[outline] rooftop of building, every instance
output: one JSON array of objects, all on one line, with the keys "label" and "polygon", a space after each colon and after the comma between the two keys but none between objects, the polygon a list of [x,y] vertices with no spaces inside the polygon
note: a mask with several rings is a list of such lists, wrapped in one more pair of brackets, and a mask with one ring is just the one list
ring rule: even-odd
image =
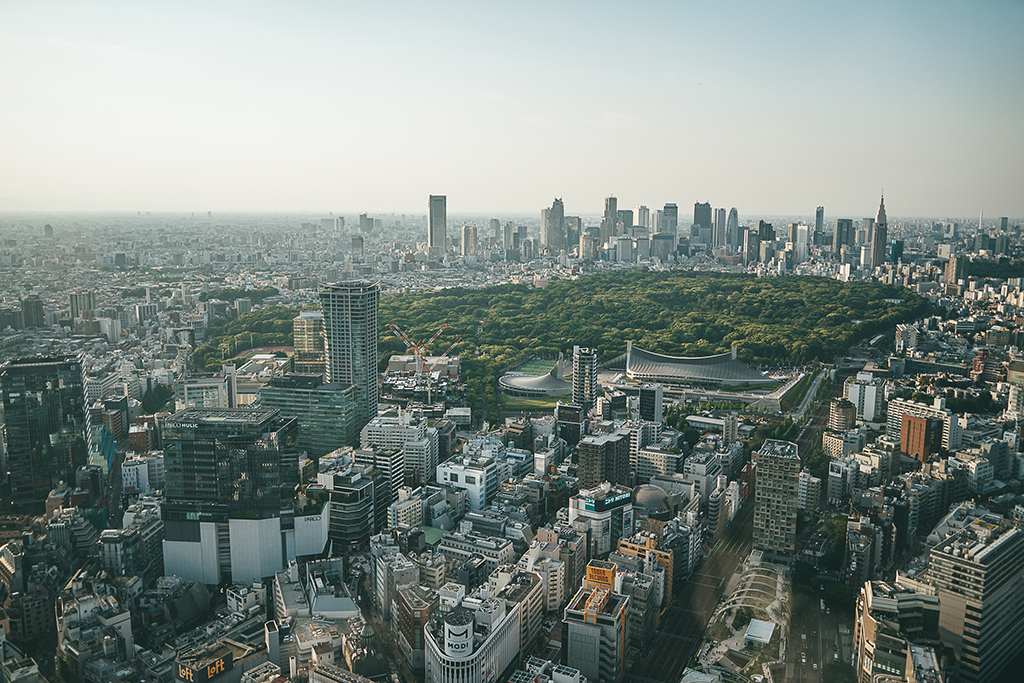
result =
[{"label": "rooftop of building", "polygon": [[614,616],[626,603],[628,597],[614,592],[604,587],[587,588],[583,587],[579,589],[565,608],[565,615],[569,618],[570,612],[579,615],[586,613],[593,613],[606,616]]},{"label": "rooftop of building", "polygon": [[798,445],[793,442],[771,439],[767,439],[758,453],[779,457],[799,459]]},{"label": "rooftop of building", "polygon": [[279,416],[279,410],[256,407],[254,408],[188,408],[176,412],[167,418],[165,426],[175,426],[190,423],[202,424],[245,423],[256,425],[262,425],[270,422]]},{"label": "rooftop of building", "polygon": [[1010,520],[990,515],[975,520],[937,545],[933,550],[933,557],[937,554],[949,555],[961,561],[985,565],[995,561],[1000,551],[1020,536],[1021,530],[1015,527]]},{"label": "rooftop of building", "polygon": [[639,349],[629,342],[627,346],[626,371],[628,376],[645,379],[659,379],[665,381],[722,383],[727,384],[772,384],[774,380],[751,368],[737,359],[734,351],[710,356],[696,357],[681,357],[666,355]]}]

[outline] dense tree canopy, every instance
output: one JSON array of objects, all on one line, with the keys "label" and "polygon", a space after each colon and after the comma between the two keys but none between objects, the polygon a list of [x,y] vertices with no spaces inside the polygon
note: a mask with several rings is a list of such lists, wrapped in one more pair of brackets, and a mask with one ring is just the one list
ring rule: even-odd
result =
[{"label": "dense tree canopy", "polygon": [[281,306],[272,306],[248,313],[228,322],[219,319],[210,328],[210,341],[196,349],[193,355],[194,366],[199,370],[213,371],[218,369],[223,361],[249,349],[262,346],[291,346],[293,342],[293,320],[299,311]]},{"label": "dense tree canopy", "polygon": [[[632,270],[586,276],[575,280],[554,281],[540,290],[524,285],[504,285],[480,289],[450,289],[382,297],[379,312],[381,367],[390,355],[405,352],[405,346],[386,326],[395,321],[414,339],[427,339],[445,323],[450,327],[429,351],[439,353],[458,337],[463,339],[454,352],[462,356],[469,403],[478,414],[495,421],[499,408],[493,380],[505,369],[531,354],[552,357],[577,345],[596,348],[603,361],[624,353],[628,339],[645,349],[673,355],[696,356],[726,351],[737,343],[740,360],[757,365],[788,365],[830,359],[853,343],[925,312],[926,300],[900,286],[844,282],[816,277],[757,278],[752,276],[679,271],[659,272]],[[222,360],[250,348],[250,333],[255,345],[291,345],[293,309],[273,306],[212,327],[210,343],[195,350],[196,367],[215,369]],[[234,293],[209,292],[210,297],[232,298]],[[240,297],[255,293],[238,291]]]},{"label": "dense tree canopy", "polygon": [[480,289],[451,289],[383,297],[380,303],[381,334],[379,348],[384,357],[404,351],[405,345],[385,328],[394,321],[415,339],[426,339],[444,323],[450,326],[433,350],[440,353],[447,339],[464,338],[455,352],[462,355],[470,404],[479,409],[485,396],[492,421],[498,414],[492,385],[496,374],[530,354],[552,357],[577,345],[596,348],[602,360],[624,353],[628,339],[647,350],[674,355],[698,356],[724,352],[737,343],[740,359],[753,364],[779,365],[831,359],[855,342],[925,312],[926,300],[900,286],[844,282],[816,277],[757,278],[752,276],[679,271],[657,272],[630,270],[586,276],[576,280],[554,281],[539,290],[525,285],[504,285]]},{"label": "dense tree canopy", "polygon": [[248,290],[236,288],[231,288],[213,289],[207,292],[202,293],[199,298],[200,301],[215,300],[219,300],[231,302],[237,299],[248,298],[254,305],[263,302],[264,299],[275,296],[280,294],[279,290],[273,287],[264,287],[256,290]]}]

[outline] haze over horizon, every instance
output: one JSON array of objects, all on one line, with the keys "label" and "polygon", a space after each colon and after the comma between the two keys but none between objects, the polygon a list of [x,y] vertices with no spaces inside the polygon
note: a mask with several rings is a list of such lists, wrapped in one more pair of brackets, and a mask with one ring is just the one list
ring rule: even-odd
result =
[{"label": "haze over horizon", "polygon": [[651,3],[628,8],[606,3],[431,4],[259,3],[6,2],[0,9],[0,89],[9,105],[0,110],[0,211],[64,211],[426,213],[428,194],[446,194],[450,216],[489,213],[536,214],[557,195],[572,215],[598,214],[610,193],[624,206],[678,204],[684,217],[695,200],[738,209],[741,215],[810,215],[822,204],[828,216],[873,216],[883,187],[890,217],[1024,217],[1024,43],[1024,2],[989,0],[980,2],[867,2],[841,6],[802,2]]}]

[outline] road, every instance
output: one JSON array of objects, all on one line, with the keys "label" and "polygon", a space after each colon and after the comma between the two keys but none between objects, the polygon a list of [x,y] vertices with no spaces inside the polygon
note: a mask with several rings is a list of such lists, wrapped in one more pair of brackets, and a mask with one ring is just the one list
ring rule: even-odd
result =
[{"label": "road", "polygon": [[[796,595],[795,607],[791,622],[791,647],[787,655],[786,680],[796,683],[823,683],[822,670],[825,665],[839,661],[849,666],[854,653],[852,617],[821,610],[822,584],[816,580],[812,595]],[[801,655],[805,655],[806,661],[801,661]]]},{"label": "road", "polygon": [[633,668],[627,679],[634,683],[656,682],[675,683],[681,677],[682,671],[699,648],[704,637],[708,621],[715,609],[731,576],[749,555],[752,543],[753,500],[750,500],[704,559],[697,572],[676,591],[673,604],[663,615],[658,629],[654,631],[639,662]]},{"label": "road", "polygon": [[797,437],[800,458],[805,461],[811,450],[821,447],[823,433],[827,427],[831,400],[842,396],[844,388],[844,375],[838,375],[835,382],[822,400],[814,406],[812,415]]}]

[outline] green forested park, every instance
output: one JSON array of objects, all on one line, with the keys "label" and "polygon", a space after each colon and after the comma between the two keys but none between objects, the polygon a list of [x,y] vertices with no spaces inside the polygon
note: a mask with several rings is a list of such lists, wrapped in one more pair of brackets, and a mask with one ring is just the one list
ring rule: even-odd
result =
[{"label": "green forested park", "polygon": [[382,331],[378,348],[383,358],[404,351],[404,344],[384,327],[393,320],[415,339],[427,338],[445,322],[450,326],[433,350],[441,352],[445,339],[464,338],[456,351],[462,356],[468,396],[477,414],[486,399],[489,419],[497,419],[497,401],[492,379],[504,368],[531,354],[552,357],[577,345],[596,348],[603,360],[623,353],[628,339],[644,349],[674,355],[698,356],[724,352],[737,342],[739,359],[754,365],[784,365],[831,359],[853,343],[926,312],[927,301],[902,286],[845,282],[815,277],[757,278],[753,276],[676,271],[658,272],[631,270],[585,276],[576,280],[554,281],[539,290],[526,285],[504,285],[481,289],[457,289],[405,294],[381,298],[379,316]]},{"label": "green forested park", "polygon": [[[738,343],[738,358],[753,365],[777,366],[829,360],[855,342],[926,312],[927,301],[902,286],[844,282],[816,277],[757,278],[753,276],[679,271],[657,272],[630,270],[584,276],[576,280],[553,281],[541,290],[525,285],[503,285],[479,289],[453,289],[382,296],[378,313],[380,365],[385,367],[388,356],[405,352],[405,346],[386,326],[394,321],[414,339],[428,339],[443,323],[450,326],[429,351],[439,353],[460,336],[463,340],[453,352],[461,355],[468,399],[476,415],[496,420],[499,407],[494,381],[499,372],[532,354],[554,358],[560,351],[570,352],[573,345],[596,348],[602,360],[624,353],[628,339],[647,350],[674,355],[699,356],[725,352]],[[276,306],[247,314],[211,329],[211,341],[194,352],[197,368],[216,369],[222,360],[250,348],[250,332],[256,346],[292,344],[291,320],[298,311]]]}]

